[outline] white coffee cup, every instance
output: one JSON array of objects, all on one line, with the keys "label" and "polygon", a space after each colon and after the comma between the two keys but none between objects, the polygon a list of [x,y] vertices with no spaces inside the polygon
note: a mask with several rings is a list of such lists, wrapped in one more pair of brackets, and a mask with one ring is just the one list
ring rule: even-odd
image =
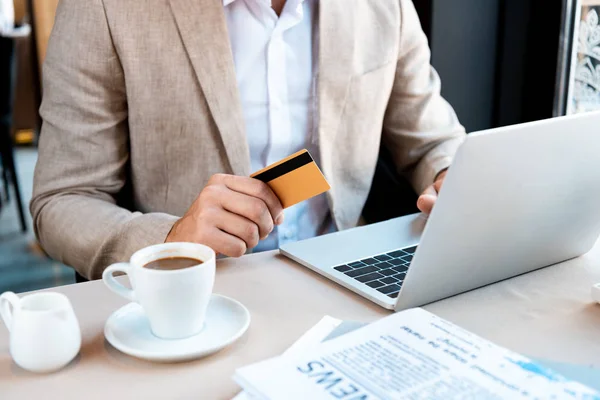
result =
[{"label": "white coffee cup", "polygon": [[9,331],[10,337],[10,352],[16,364],[22,368],[34,372],[52,372],[65,366],[75,358],[81,348],[81,334],[78,322],[69,299],[63,294],[52,292],[33,293],[20,298],[11,292],[5,292],[0,297],[0,314]]},{"label": "white coffee cup", "polygon": [[[214,283],[215,273],[215,252],[210,248],[201,244],[187,243],[165,243],[144,248],[134,253],[128,263],[119,263],[109,266],[103,273],[103,282],[114,292],[141,305],[150,323],[151,330],[155,336],[165,339],[178,339],[193,336],[202,330]],[[173,270],[146,269],[145,265],[153,261],[174,257],[183,257],[197,259],[203,262],[194,266]],[[113,272],[122,272],[128,275],[133,289],[121,285],[113,276]]]}]

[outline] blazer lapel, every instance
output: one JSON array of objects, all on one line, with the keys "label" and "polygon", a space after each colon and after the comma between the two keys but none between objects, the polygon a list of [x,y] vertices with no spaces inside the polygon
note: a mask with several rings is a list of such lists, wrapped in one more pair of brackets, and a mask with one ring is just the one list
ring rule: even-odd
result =
[{"label": "blazer lapel", "polygon": [[183,42],[217,127],[220,132],[227,156],[233,173],[237,175],[246,176],[250,173],[250,159],[235,71],[223,8],[222,0],[169,0],[171,8]]},{"label": "blazer lapel", "polygon": [[345,104],[351,79],[354,53],[354,27],[355,23],[354,0],[328,0],[319,2],[318,81],[318,92],[319,136],[320,145],[326,144],[332,140],[336,133]]},{"label": "blazer lapel", "polygon": [[[334,168],[343,157],[340,153],[344,149],[332,149],[345,105],[352,76],[355,45],[355,36],[356,0],[326,0],[318,2],[319,6],[318,71],[317,84],[319,129],[318,127],[321,163],[325,176],[332,177]],[[335,188],[327,194],[338,226],[343,224],[343,218],[336,209],[333,199]]]}]

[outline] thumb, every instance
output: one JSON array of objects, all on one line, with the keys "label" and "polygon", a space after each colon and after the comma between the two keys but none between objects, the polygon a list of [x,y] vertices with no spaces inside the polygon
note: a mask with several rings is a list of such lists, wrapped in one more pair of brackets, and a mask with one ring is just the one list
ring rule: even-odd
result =
[{"label": "thumb", "polygon": [[438,179],[438,180],[434,182],[433,187],[437,195],[439,192],[443,184],[444,180],[442,179]]},{"label": "thumb", "polygon": [[417,206],[419,210],[426,214],[430,214],[437,199],[437,192],[433,184],[432,186],[427,187],[424,191],[419,197],[417,201]]}]

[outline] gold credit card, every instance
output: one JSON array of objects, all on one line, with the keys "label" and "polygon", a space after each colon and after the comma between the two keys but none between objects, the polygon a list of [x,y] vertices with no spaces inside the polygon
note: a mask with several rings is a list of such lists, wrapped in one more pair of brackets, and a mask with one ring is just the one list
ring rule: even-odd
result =
[{"label": "gold credit card", "polygon": [[278,197],[281,202],[283,207],[286,208],[325,192],[329,190],[330,186],[308,151],[304,149],[251,175],[251,177],[260,180],[268,185]]}]

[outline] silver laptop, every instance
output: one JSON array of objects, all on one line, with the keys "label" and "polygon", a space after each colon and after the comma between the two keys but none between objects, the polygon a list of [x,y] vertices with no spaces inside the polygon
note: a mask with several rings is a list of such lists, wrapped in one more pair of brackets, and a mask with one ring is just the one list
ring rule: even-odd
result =
[{"label": "silver laptop", "polygon": [[417,214],[285,245],[280,248],[282,254],[386,308],[399,310],[422,305],[582,255],[592,248],[600,234],[600,113],[589,113],[506,127],[470,134],[459,150],[449,171],[433,212],[427,220],[425,216]]}]

